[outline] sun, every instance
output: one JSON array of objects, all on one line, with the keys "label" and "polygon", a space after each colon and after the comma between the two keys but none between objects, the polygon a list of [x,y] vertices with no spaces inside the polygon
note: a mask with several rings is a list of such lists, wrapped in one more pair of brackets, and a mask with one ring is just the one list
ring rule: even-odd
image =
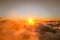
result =
[{"label": "sun", "polygon": [[34,19],[32,18],[28,18],[28,20],[27,21],[29,25],[34,25],[35,23]]}]

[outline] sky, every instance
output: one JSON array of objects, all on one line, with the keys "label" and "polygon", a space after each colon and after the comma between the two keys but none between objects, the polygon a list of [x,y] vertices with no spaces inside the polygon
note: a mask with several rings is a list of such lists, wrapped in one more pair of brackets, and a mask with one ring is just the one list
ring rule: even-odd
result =
[{"label": "sky", "polygon": [[26,18],[30,17],[35,18],[40,18],[44,19],[45,18],[52,19],[56,19],[60,20],[59,17],[60,19],[60,1],[1,1],[0,4],[0,16],[3,17],[7,18],[8,16],[8,18],[12,17],[15,18],[13,17],[18,18]]}]

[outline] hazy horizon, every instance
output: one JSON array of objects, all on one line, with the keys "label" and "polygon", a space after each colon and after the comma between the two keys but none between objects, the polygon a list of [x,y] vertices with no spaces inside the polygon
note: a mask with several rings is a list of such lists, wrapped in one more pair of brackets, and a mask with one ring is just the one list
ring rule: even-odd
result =
[{"label": "hazy horizon", "polygon": [[0,4],[0,15],[1,17],[10,18],[26,18],[30,17],[33,18],[46,19],[59,20],[60,20],[59,17],[60,19],[60,5],[59,1],[1,1]]}]

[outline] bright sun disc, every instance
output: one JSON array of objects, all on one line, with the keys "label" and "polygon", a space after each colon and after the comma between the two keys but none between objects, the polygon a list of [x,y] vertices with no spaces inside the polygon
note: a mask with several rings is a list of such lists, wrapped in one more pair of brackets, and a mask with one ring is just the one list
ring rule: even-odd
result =
[{"label": "bright sun disc", "polygon": [[33,25],[35,24],[34,20],[31,18],[28,19],[28,24]]}]

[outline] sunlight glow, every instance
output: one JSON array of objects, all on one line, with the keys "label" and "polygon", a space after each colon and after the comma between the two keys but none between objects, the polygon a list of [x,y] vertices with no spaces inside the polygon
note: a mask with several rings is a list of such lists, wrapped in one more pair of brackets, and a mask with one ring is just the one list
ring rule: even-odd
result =
[{"label": "sunlight glow", "polygon": [[34,18],[29,18],[27,21],[29,25],[34,25],[35,23],[36,22],[32,19]]}]

